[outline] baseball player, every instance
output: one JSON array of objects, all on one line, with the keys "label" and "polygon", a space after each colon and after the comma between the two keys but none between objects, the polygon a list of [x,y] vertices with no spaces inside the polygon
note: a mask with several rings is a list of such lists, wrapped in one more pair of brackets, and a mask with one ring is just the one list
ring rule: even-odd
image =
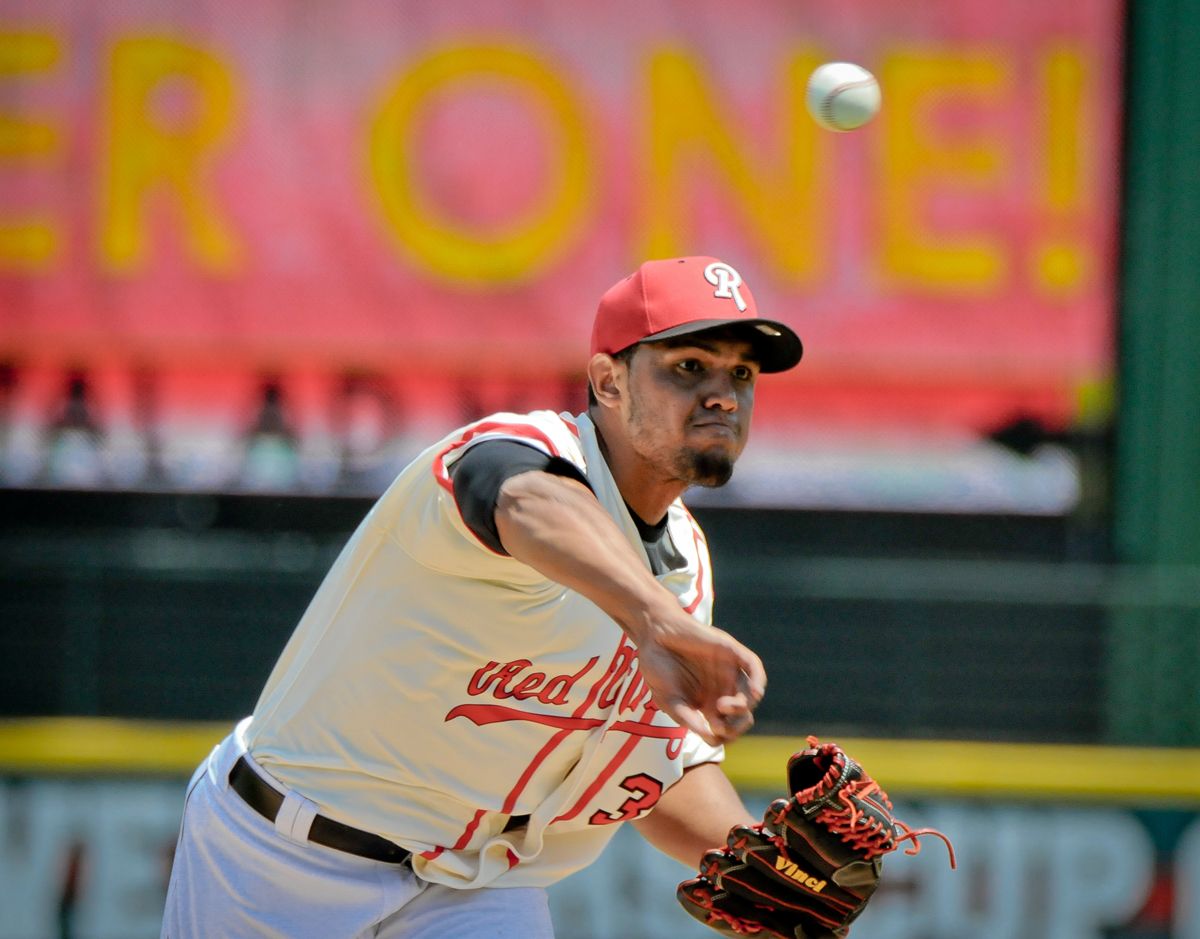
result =
[{"label": "baseball player", "polygon": [[588,369],[589,405],[585,414],[498,413],[454,431],[415,458],[376,502],[331,568],[270,675],[255,708],[199,767],[188,788],[162,928],[166,937],[439,937],[552,937],[545,887],[594,861],[620,824],[631,821],[653,845],[692,866],[734,826],[753,822],[720,767],[724,745],[748,729],[766,681],[759,657],[712,624],[712,578],[705,538],[679,498],[690,485],[722,486],[747,442],[757,377],[794,367],[802,344],[789,326],[759,317],[751,291],[734,267],[711,257],[649,261],[604,294],[595,316]]}]

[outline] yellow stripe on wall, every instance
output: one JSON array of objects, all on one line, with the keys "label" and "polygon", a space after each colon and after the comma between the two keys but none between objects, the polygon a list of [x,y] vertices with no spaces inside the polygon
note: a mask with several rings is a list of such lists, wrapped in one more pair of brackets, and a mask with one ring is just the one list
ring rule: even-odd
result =
[{"label": "yellow stripe on wall", "polygon": [[[916,741],[840,738],[835,740],[893,796],[1007,797],[1075,801],[1082,799],[1118,802],[1200,804],[1200,749],[1182,749],[945,741]],[[740,789],[769,791],[786,789],[785,769],[788,756],[808,745],[800,738],[751,736],[728,747],[726,770]]]},{"label": "yellow stripe on wall", "polygon": [[[1124,803],[1167,803],[1189,806],[1200,805],[1200,749],[1186,749],[850,738],[836,739],[894,797],[928,796],[1079,801],[1083,799]],[[142,721],[100,718],[32,718],[0,720],[0,774],[189,774],[212,747],[231,729],[232,723]],[[786,766],[788,756],[807,745],[803,738],[753,735],[727,747],[726,771],[739,790],[784,793]]]},{"label": "yellow stripe on wall", "polygon": [[167,722],[98,718],[32,718],[0,720],[0,773],[175,773],[190,774],[204,757],[232,728],[232,723]]}]

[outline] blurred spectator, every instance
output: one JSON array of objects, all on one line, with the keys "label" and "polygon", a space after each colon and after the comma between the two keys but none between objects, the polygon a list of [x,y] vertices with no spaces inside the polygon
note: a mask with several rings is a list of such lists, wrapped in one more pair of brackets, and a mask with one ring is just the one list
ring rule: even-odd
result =
[{"label": "blurred spectator", "polygon": [[76,487],[93,487],[104,481],[103,432],[92,415],[91,392],[87,376],[82,371],[72,371],[67,377],[64,402],[61,410],[48,429],[45,477],[48,483],[59,486]]},{"label": "blurred spectator", "polygon": [[237,488],[258,492],[286,492],[297,488],[299,468],[298,437],[286,417],[282,388],[278,379],[268,377],[261,386],[261,401],[256,419],[246,434],[242,465],[236,480]]},{"label": "blurred spectator", "polygon": [[344,378],[337,406],[338,430],[342,440],[342,466],[338,489],[355,494],[379,494],[388,485],[403,461],[398,462],[394,451],[399,428],[399,409],[396,397],[386,383],[378,377],[359,374],[349,374]]}]

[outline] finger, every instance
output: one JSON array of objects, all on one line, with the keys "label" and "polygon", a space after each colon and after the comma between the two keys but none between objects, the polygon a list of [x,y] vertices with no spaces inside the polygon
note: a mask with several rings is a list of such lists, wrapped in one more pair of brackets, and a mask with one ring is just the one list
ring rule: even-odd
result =
[{"label": "finger", "polygon": [[753,709],[743,693],[731,696],[724,696],[718,699],[715,705],[718,717],[726,732],[726,736],[733,739],[748,731],[754,725]]},{"label": "finger", "polygon": [[680,724],[695,732],[710,745],[722,744],[734,740],[753,725],[753,716],[743,696],[739,695],[715,697],[694,707],[681,702],[676,705],[676,714],[671,715]]},{"label": "finger", "polygon": [[765,689],[760,687],[756,689],[752,687],[749,677],[745,671],[739,670],[737,681],[737,685],[740,697],[744,698],[746,705],[749,710],[753,710],[760,702],[764,695]]},{"label": "finger", "polygon": [[754,724],[753,715],[748,711],[740,711],[734,713],[724,714],[721,719],[725,729],[725,739],[729,741],[733,740],[750,730]]},{"label": "finger", "polygon": [[739,690],[743,690],[748,696],[752,706],[756,705],[761,700],[765,693],[767,681],[765,668],[760,658],[746,647],[742,646],[740,650],[739,672],[738,681]]},{"label": "finger", "polygon": [[675,699],[666,709],[668,714],[681,726],[695,733],[708,744],[714,746],[721,744],[723,739],[715,730],[712,724],[703,712],[679,699]]},{"label": "finger", "polygon": [[742,714],[751,715],[754,707],[743,692],[738,694],[721,696],[715,702],[717,713],[725,717],[731,717]]}]

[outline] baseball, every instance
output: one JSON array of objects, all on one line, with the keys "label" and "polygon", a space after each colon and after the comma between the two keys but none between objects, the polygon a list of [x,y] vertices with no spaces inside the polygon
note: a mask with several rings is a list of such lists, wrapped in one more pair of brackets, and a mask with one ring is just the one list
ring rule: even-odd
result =
[{"label": "baseball", "polygon": [[808,81],[806,101],[810,114],[819,125],[828,130],[841,132],[853,130],[867,124],[880,109],[881,93],[875,75],[859,65],[846,62],[830,62],[816,68]]}]

